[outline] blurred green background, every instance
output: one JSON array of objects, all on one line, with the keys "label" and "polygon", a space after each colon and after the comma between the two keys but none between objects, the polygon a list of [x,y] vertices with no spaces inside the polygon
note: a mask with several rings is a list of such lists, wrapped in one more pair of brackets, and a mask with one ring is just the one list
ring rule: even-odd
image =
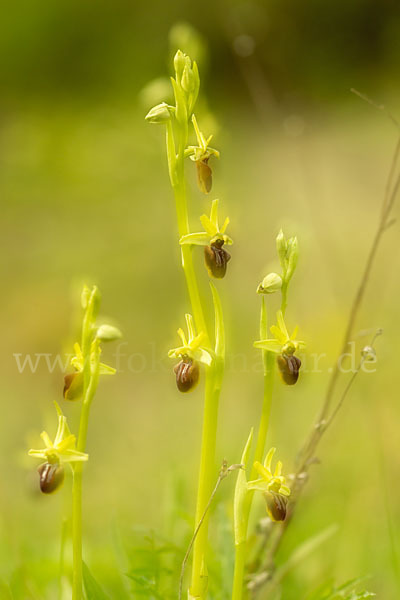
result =
[{"label": "blurred green background", "polygon": [[[138,526],[172,540],[180,548],[173,567],[178,570],[193,518],[202,417],[202,386],[188,396],[178,395],[166,351],[176,344],[176,330],[189,307],[179,262],[173,200],[167,174],[163,131],[143,122],[147,109],[165,97],[170,60],[177,45],[199,60],[202,85],[199,117],[206,134],[213,133],[222,158],[214,167],[213,197],[221,198],[221,216],[229,214],[234,245],[227,278],[218,283],[225,311],[229,357],[221,403],[217,458],[237,462],[250,427],[257,423],[263,393],[259,357],[251,344],[257,336],[259,301],[254,289],[268,270],[278,269],[274,239],[279,228],[299,238],[302,258],[292,286],[288,312],[289,327],[299,324],[301,337],[307,341],[306,365],[299,384],[290,390],[277,381],[269,444],[277,446],[287,471],[318,410],[377,221],[397,130],[386,116],[348,92],[352,86],[399,112],[400,6],[395,0],[279,1],[172,3],[42,1],[39,5],[25,0],[5,6],[0,24],[0,72],[1,324],[1,378],[2,382],[0,532],[0,596],[20,600],[56,597],[61,518],[68,513],[70,481],[54,498],[37,494],[36,464],[25,455],[44,427],[53,435],[56,421],[51,401],[61,399],[62,373],[58,367],[51,374],[42,358],[35,373],[18,371],[15,355],[70,352],[77,333],[79,292],[82,282],[97,283],[103,294],[102,315],[113,318],[124,332],[118,375],[101,383],[93,410],[89,438],[90,463],[85,480],[85,558],[112,598],[124,598],[130,562],[120,547],[129,544]],[[359,376],[345,407],[320,447],[321,464],[316,466],[278,559],[281,563],[299,543],[334,523],[338,532],[285,579],[282,599],[302,598],[319,583],[332,579],[339,583],[361,575],[372,576],[365,584],[384,600],[399,598],[398,530],[400,522],[398,368],[399,231],[396,223],[384,237],[355,330],[385,329],[377,344],[377,373]],[[196,190],[195,173],[187,164],[193,229],[210,202]],[[230,522],[234,477],[220,489],[218,514],[226,516],[226,539],[231,540]],[[199,252],[200,282],[209,306],[207,279]],[[326,353],[318,373],[312,372],[312,353]],[[118,344],[105,350],[108,363],[116,365]],[[62,404],[74,424],[80,407]],[[357,347],[367,343],[370,335],[358,338]],[[255,512],[261,518],[264,509],[260,501]],[[338,389],[343,389],[349,376],[344,375]]]}]

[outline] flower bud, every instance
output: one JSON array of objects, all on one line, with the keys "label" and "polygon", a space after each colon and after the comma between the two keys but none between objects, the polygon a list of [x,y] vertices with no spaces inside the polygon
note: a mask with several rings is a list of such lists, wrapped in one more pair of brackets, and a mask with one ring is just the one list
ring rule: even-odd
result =
[{"label": "flower bud", "polygon": [[277,356],[277,364],[283,381],[288,385],[294,385],[297,381],[299,376],[299,372],[301,365],[301,361],[298,357],[293,354],[282,353],[282,354]]},{"label": "flower bud", "polygon": [[95,320],[98,315],[100,309],[101,301],[101,294],[97,286],[93,286],[90,296],[89,301],[91,303],[92,307],[92,319]]},{"label": "flower bud", "polygon": [[174,107],[170,106],[164,102],[162,102],[151,109],[147,114],[145,120],[151,123],[160,124],[166,123],[170,120],[173,113]]},{"label": "flower bud", "polygon": [[185,92],[189,93],[193,91],[195,88],[196,83],[191,64],[191,61],[189,57],[186,57],[186,63],[182,75],[181,81],[181,85]]},{"label": "flower bud", "polygon": [[281,228],[278,234],[276,240],[276,245],[278,254],[281,264],[282,268],[285,269],[286,267],[286,263],[287,243],[283,232]]},{"label": "flower bud", "polygon": [[184,69],[186,65],[186,59],[185,55],[182,51],[178,49],[175,55],[174,60],[174,66],[176,74],[177,80],[178,81],[180,81],[182,77]]},{"label": "flower bud", "polygon": [[176,383],[179,391],[183,393],[189,392],[195,387],[198,382],[200,372],[198,363],[186,356],[174,367],[174,371],[176,375]]},{"label": "flower bud", "polygon": [[282,286],[282,280],[281,276],[276,273],[269,273],[263,280],[260,284],[257,289],[257,293],[262,294],[268,294],[273,293],[280,290]]},{"label": "flower bud", "polygon": [[287,509],[287,504],[288,502],[287,497],[277,492],[267,491],[264,495],[266,502],[267,508],[267,512],[270,518],[274,521],[284,521],[286,517]]},{"label": "flower bud", "polygon": [[81,305],[84,310],[88,307],[87,306],[89,300],[90,294],[90,290],[88,286],[86,285],[84,285],[81,295]]},{"label": "flower bud", "polygon": [[362,350],[361,355],[365,362],[372,361],[370,362],[375,362],[376,360],[376,353],[374,348],[370,346],[365,346]]},{"label": "flower bud", "polygon": [[218,239],[209,246],[204,246],[205,261],[208,272],[210,276],[219,279],[223,278],[225,276],[228,262],[231,258],[231,255],[222,247],[225,241]]},{"label": "flower bud", "polygon": [[64,467],[59,463],[52,463],[46,462],[38,467],[39,478],[40,488],[41,492],[45,494],[50,494],[56,491],[62,484],[64,480],[65,473],[64,472]]},{"label": "flower bud", "polygon": [[212,188],[212,171],[208,163],[209,157],[204,158],[204,159],[196,161],[197,173],[197,178],[198,186],[201,192],[205,194],[209,194]]},{"label": "flower bud", "polygon": [[120,330],[116,327],[105,324],[99,327],[97,331],[96,336],[99,340],[103,342],[107,342],[114,341],[121,338],[122,334]]},{"label": "flower bud", "polygon": [[287,247],[287,268],[285,276],[285,280],[289,281],[293,275],[296,268],[298,262],[299,250],[297,237],[293,237],[288,240]]}]

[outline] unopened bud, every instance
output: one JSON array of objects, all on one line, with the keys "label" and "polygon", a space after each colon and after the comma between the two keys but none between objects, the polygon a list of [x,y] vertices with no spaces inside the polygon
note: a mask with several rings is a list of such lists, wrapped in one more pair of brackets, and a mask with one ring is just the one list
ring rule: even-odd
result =
[{"label": "unopened bud", "polygon": [[227,264],[231,258],[231,256],[223,247],[224,241],[220,239],[214,242],[209,246],[204,246],[205,262],[209,275],[212,277],[219,279],[223,278],[226,274]]},{"label": "unopened bud", "polygon": [[99,327],[97,331],[96,336],[99,340],[103,342],[107,342],[114,341],[121,338],[122,334],[120,330],[116,327],[104,324]]},{"label": "unopened bud", "polygon": [[280,373],[282,380],[288,385],[294,385],[297,381],[299,376],[299,372],[301,365],[301,361],[298,357],[293,354],[282,353],[282,354],[277,356],[277,363]]},{"label": "unopened bud", "polygon": [[264,496],[266,501],[267,508],[267,512],[270,517],[273,521],[284,521],[286,517],[287,509],[287,505],[288,501],[286,496],[276,492],[268,491],[270,492],[265,492]]},{"label": "unopened bud", "polygon": [[101,294],[97,286],[93,286],[90,296],[89,301],[91,303],[92,307],[92,319],[95,320],[98,314],[100,309],[101,299]]},{"label": "unopened bud", "polygon": [[64,467],[59,463],[51,463],[47,462],[42,464],[38,468],[40,489],[42,493],[46,494],[50,494],[56,491],[62,484],[64,480],[65,473],[64,472]]},{"label": "unopened bud", "polygon": [[183,357],[180,363],[179,363],[174,367],[174,371],[176,375],[176,382],[179,392],[186,393],[194,389],[198,382],[200,372],[198,363],[188,357]]},{"label": "unopened bud", "polygon": [[174,107],[170,106],[164,102],[163,102],[151,108],[144,119],[150,123],[161,124],[168,122],[170,120],[174,110]]},{"label": "unopened bud", "polygon": [[281,264],[283,271],[286,267],[286,261],[287,243],[283,232],[281,228],[278,234],[276,240],[276,245],[278,254]]},{"label": "unopened bud", "polygon": [[201,192],[205,194],[209,194],[212,188],[212,171],[208,163],[209,157],[204,158],[204,159],[196,161],[197,174],[197,178],[198,186]]},{"label": "unopened bud", "polygon": [[90,296],[90,290],[88,286],[86,285],[84,285],[81,295],[81,305],[84,310],[87,308],[88,301]]},{"label": "unopened bud", "polygon": [[262,294],[269,294],[274,293],[280,290],[282,286],[282,280],[281,276],[276,273],[269,273],[263,280],[260,284],[257,289],[257,293]]},{"label": "unopened bud", "polygon": [[181,80],[181,85],[185,92],[190,93],[195,89],[195,80],[191,64],[191,61],[189,57],[186,57],[186,63],[183,72]]},{"label": "unopened bud", "polygon": [[64,384],[63,395],[65,400],[77,400],[81,398],[83,391],[83,372],[77,371],[78,372],[69,373],[64,376]]},{"label": "unopened bud", "polygon": [[285,278],[288,282],[293,275],[297,265],[299,253],[298,242],[297,237],[288,239],[287,250],[287,269],[285,274]]},{"label": "unopened bud", "polygon": [[178,49],[175,55],[174,60],[174,66],[177,78],[177,82],[181,80],[186,63],[186,59],[185,55],[182,51]]},{"label": "unopened bud", "polygon": [[361,354],[365,362],[371,361],[372,362],[376,361],[376,353],[374,348],[370,346],[365,346],[362,350]]}]

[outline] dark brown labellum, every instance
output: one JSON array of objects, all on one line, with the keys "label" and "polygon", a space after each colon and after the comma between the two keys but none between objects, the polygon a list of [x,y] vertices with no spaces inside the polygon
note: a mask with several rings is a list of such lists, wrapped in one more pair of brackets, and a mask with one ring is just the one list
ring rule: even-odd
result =
[{"label": "dark brown labellum", "polygon": [[264,495],[266,501],[268,514],[273,521],[284,521],[286,517],[288,500],[286,496],[275,492],[266,492]]},{"label": "dark brown labellum", "polygon": [[62,465],[58,463],[44,463],[38,467],[38,471],[40,480],[40,489],[42,493],[46,494],[50,494],[56,491],[62,484],[64,480],[64,469]]},{"label": "dark brown labellum", "polygon": [[226,273],[227,265],[232,256],[222,247],[225,241],[221,240],[217,240],[209,246],[205,246],[204,250],[205,256],[205,260],[206,266],[210,276],[219,279],[224,277]]},{"label": "dark brown labellum", "polygon": [[204,158],[204,159],[196,161],[198,186],[201,192],[205,194],[209,194],[212,188],[212,171],[208,163],[209,157]]},{"label": "dark brown labellum", "polygon": [[277,362],[280,373],[283,381],[288,385],[294,385],[297,381],[299,376],[299,372],[301,365],[301,361],[298,357],[293,354],[291,355],[283,353],[277,357]]},{"label": "dark brown labellum", "polygon": [[83,373],[79,371],[80,372],[69,373],[64,376],[64,386],[63,393],[64,399],[69,400],[78,400],[82,396],[83,390]]},{"label": "dark brown labellum", "polygon": [[189,392],[195,387],[198,382],[199,378],[199,366],[197,362],[192,360],[188,357],[184,357],[174,368],[174,371],[176,375],[176,383],[179,390],[183,393]]}]

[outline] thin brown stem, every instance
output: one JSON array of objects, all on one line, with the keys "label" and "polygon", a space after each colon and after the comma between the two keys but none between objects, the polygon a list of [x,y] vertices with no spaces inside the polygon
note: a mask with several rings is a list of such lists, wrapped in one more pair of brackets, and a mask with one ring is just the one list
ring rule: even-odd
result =
[{"label": "thin brown stem", "polygon": [[[344,354],[351,339],[355,324],[375,260],[382,237],[387,229],[390,215],[392,209],[400,186],[400,175],[399,173],[386,202],[386,192],[383,202],[386,206],[382,212],[367,258],[365,266],[351,308],[340,352],[335,362],[325,398],[321,410],[307,442],[300,453],[300,473],[312,456],[318,443],[321,433],[321,429],[329,413],[333,396],[336,388],[340,372],[340,359]],[[396,156],[400,142],[400,137],[394,155]],[[390,172],[388,180],[392,177]]]},{"label": "thin brown stem", "polygon": [[[299,455],[298,466],[294,475],[294,482],[292,488],[292,498],[286,519],[280,526],[278,534],[272,541],[265,564],[264,570],[271,572],[274,568],[274,559],[286,531],[293,517],[298,501],[308,477],[308,469],[315,460],[315,452],[322,437],[337,415],[343,404],[366,358],[362,358],[359,365],[348,382],[338,402],[332,411],[330,410],[340,374],[340,358],[344,354],[351,339],[359,312],[383,235],[391,223],[390,217],[400,186],[400,173],[398,173],[393,184],[395,170],[400,152],[400,136],[399,138],[394,153],[385,190],[379,221],[367,258],[357,290],[352,303],[340,352],[335,363],[321,410],[307,441]],[[269,581],[270,577],[259,580],[265,583]],[[373,339],[373,343],[380,332],[376,333]],[[254,594],[259,588],[252,590]]]}]

